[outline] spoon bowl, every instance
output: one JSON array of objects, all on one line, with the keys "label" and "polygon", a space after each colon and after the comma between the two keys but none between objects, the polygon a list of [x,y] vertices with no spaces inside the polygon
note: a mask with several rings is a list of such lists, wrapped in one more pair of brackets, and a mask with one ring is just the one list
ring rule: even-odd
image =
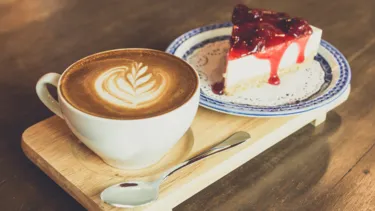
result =
[{"label": "spoon bowl", "polygon": [[[136,182],[129,181],[129,182],[117,184],[109,187],[104,190],[101,194],[101,199],[107,203],[116,207],[129,208],[138,206],[145,205],[156,200],[158,197],[159,188],[159,184],[155,182],[136,181]],[[124,203],[124,199],[126,199],[126,203]]]}]

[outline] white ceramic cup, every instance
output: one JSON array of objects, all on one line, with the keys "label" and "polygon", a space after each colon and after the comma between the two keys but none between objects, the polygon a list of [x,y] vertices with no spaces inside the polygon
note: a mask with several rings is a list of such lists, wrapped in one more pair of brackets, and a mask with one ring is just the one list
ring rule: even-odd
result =
[{"label": "white ceramic cup", "polygon": [[[91,115],[83,112],[77,109],[67,102],[62,95],[60,89],[61,79],[70,68],[69,66],[61,75],[56,73],[48,73],[41,77],[37,83],[36,88],[37,95],[44,104],[55,114],[65,120],[68,126],[74,134],[81,141],[90,149],[103,159],[106,163],[114,167],[122,169],[137,169],[144,168],[156,163],[173,147],[189,128],[196,114],[199,103],[199,77],[195,70],[189,65],[188,65],[194,73],[197,75],[197,86],[193,95],[190,99],[176,109],[158,116],[147,118],[132,120],[120,120],[104,118]],[[58,97],[58,102],[51,96],[46,87],[47,83],[57,87]],[[115,49],[118,50],[128,50],[126,49]],[[151,49],[142,49],[146,51]]]}]

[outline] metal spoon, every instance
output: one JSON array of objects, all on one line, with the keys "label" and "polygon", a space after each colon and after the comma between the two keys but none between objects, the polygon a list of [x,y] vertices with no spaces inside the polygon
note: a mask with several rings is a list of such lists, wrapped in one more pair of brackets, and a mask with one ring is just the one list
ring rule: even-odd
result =
[{"label": "metal spoon", "polygon": [[144,181],[130,181],[121,183],[111,186],[107,188],[102,192],[100,196],[103,201],[111,205],[118,207],[132,207],[144,205],[156,200],[158,196],[160,184],[169,176],[178,170],[184,167],[216,153],[231,148],[240,144],[249,139],[250,135],[246,132],[237,132],[208,150],[198,155],[163,172],[159,178],[153,181],[148,182]]}]

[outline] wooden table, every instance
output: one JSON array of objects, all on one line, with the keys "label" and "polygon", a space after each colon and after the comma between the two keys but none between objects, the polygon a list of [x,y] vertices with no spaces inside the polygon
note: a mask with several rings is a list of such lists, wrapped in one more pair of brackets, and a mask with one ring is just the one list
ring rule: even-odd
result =
[{"label": "wooden table", "polygon": [[[44,73],[53,71],[61,73],[67,66],[76,60],[92,53],[114,48],[145,47],[164,50],[173,39],[190,29],[210,23],[227,21],[235,1],[217,0],[212,2],[196,0],[184,1],[170,0],[158,1],[150,0],[128,1],[20,0],[0,0],[0,188],[0,210],[85,210],[81,206],[27,159],[22,152],[20,146],[21,133],[29,126],[52,115],[37,98],[34,88],[37,79]],[[323,29],[323,38],[333,44],[344,53],[351,65],[353,73],[351,95],[348,101],[334,111],[328,114],[326,122],[317,128],[307,126],[218,181],[179,206],[174,210],[359,210],[375,210],[375,130],[373,129],[375,121],[375,86],[373,82],[375,75],[375,0],[342,0],[338,1],[316,0],[289,1],[253,0],[244,2],[250,6],[284,11],[294,15],[303,16],[313,24]]]}]

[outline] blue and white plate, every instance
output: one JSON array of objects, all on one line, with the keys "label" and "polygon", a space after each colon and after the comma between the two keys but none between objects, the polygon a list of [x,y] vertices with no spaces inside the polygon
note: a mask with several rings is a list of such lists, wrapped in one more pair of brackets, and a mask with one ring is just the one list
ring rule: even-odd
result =
[{"label": "blue and white plate", "polygon": [[327,42],[322,39],[320,47],[312,65],[303,69],[296,74],[289,74],[280,77],[281,81],[280,86],[264,85],[252,89],[247,93],[236,96],[227,96],[214,94],[211,89],[211,85],[221,77],[214,74],[218,72],[217,68],[225,68],[225,56],[229,46],[229,40],[232,28],[232,23],[222,23],[209,25],[192,30],[180,36],[170,44],[166,51],[185,60],[197,70],[200,76],[201,88],[200,105],[216,111],[234,115],[253,117],[271,117],[284,116],[298,114],[319,108],[333,101],[343,94],[349,86],[351,75],[350,67],[346,59],[337,49]]}]

